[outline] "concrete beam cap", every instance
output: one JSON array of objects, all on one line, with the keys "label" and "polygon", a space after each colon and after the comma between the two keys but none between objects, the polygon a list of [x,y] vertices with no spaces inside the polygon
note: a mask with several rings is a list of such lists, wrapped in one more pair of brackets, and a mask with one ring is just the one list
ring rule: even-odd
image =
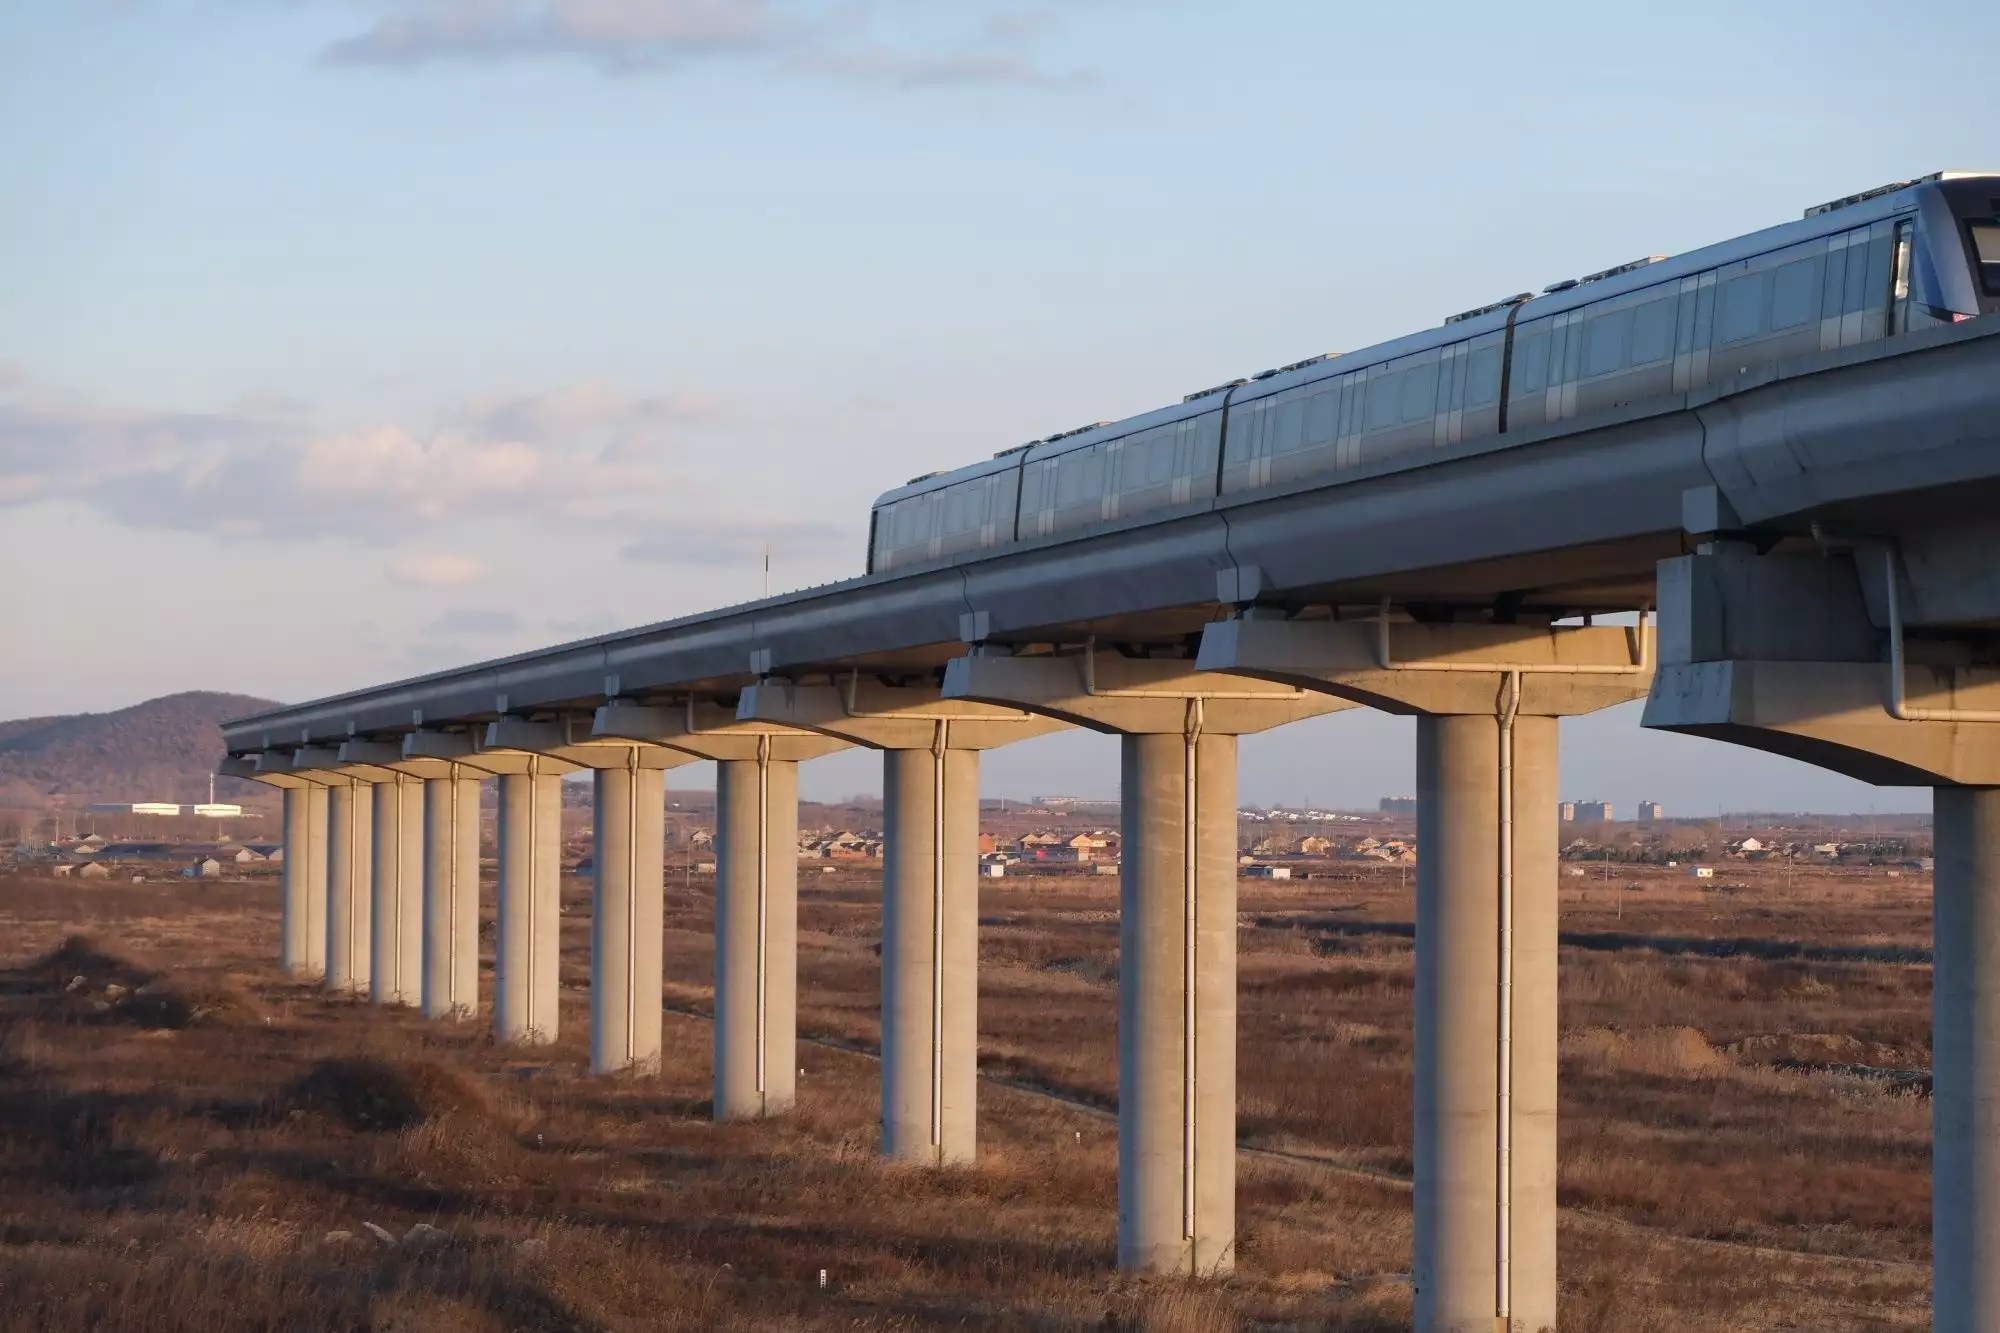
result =
[{"label": "concrete beam cap", "polygon": [[1353,702],[1397,714],[1468,715],[1498,713],[1511,675],[1520,676],[1519,711],[1528,715],[1559,716],[1590,712],[1645,697],[1651,681],[1656,637],[1651,626],[1556,626],[1389,623],[1347,622],[1239,618],[1207,625],[1196,661],[1203,669],[1330,693]]},{"label": "concrete beam cap", "polygon": [[947,665],[942,694],[945,698],[980,701],[1042,713],[1079,726],[1113,734],[1181,734],[1195,726],[1212,734],[1245,734],[1354,706],[1345,700],[1287,685],[1202,671],[1189,659],[1128,658],[1116,652],[1091,652],[1010,656],[977,654],[955,659]]},{"label": "concrete beam cap", "polygon": [[652,705],[620,700],[611,701],[597,710],[590,733],[594,738],[639,741],[665,746],[703,759],[740,760],[764,757],[781,761],[803,761],[849,747],[849,741],[795,727],[737,719],[735,710],[712,701],[691,699],[678,704]]},{"label": "concrete beam cap", "polygon": [[982,750],[1064,728],[1062,721],[1016,708],[968,700],[946,700],[938,686],[891,686],[871,678],[850,677],[821,685],[768,680],[745,689],[739,696],[738,721],[758,721],[811,730],[876,749],[931,749],[939,742],[941,726],[947,749]]}]

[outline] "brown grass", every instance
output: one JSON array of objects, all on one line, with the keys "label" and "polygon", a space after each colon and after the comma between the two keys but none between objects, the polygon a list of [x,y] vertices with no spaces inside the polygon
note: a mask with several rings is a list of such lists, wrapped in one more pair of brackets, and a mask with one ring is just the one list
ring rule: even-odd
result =
[{"label": "brown grass", "polygon": [[283,1090],[276,1103],[281,1110],[328,1114],[355,1131],[401,1131],[449,1119],[468,1121],[491,1118],[495,1100],[485,1083],[472,1073],[432,1060],[391,1060],[370,1056],[328,1058],[317,1062],[306,1074]]},{"label": "brown grass", "polygon": [[[657,1080],[592,1079],[584,1072],[589,912],[585,885],[567,886],[562,1040],[542,1052],[495,1049],[481,1024],[434,1024],[278,978],[273,889],[163,885],[99,889],[0,881],[0,1330],[606,1330],[674,1329],[1391,1330],[1409,1326],[1410,900],[1394,880],[1245,886],[1241,949],[1239,1271],[1222,1283],[1141,1282],[1114,1273],[1117,933],[1114,882],[987,886],[983,908],[981,1163],[947,1174],[888,1167],[876,1158],[877,889],[849,873],[808,882],[802,909],[800,1109],[779,1123],[717,1126],[707,1121],[709,910],[702,888],[669,887],[667,1056]],[[1661,1330],[1912,1329],[1927,1327],[1928,1100],[1870,1071],[1928,1066],[1928,974],[1922,888],[1808,879],[1724,898],[1660,880],[1618,906],[1566,886],[1561,1190],[1564,1328],[1603,1333]]]}]

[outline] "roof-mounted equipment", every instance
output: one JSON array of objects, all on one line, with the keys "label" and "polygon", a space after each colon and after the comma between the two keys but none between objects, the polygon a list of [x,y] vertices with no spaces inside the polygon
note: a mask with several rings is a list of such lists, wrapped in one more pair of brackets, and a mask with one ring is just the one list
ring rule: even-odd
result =
[{"label": "roof-mounted equipment", "polygon": [[1030,442],[1006,448],[996,452],[992,457],[996,459],[1008,457],[1032,449],[1038,441],[1030,441]]},{"label": "roof-mounted equipment", "polygon": [[1807,208],[1801,216],[1810,219],[1917,185],[1956,178],[1970,173],[1942,171],[1908,180],[1887,184]]},{"label": "roof-mounted equipment", "polygon": [[1664,261],[1669,257],[1664,255],[1650,255],[1586,275],[1578,279],[1579,285],[1586,284],[1633,272]]},{"label": "roof-mounted equipment", "polygon": [[1636,271],[1664,261],[1669,256],[1653,255],[1618,265],[1574,279],[1568,279],[1551,284],[1542,290],[1545,295],[1569,290],[1580,285],[1592,283]]},{"label": "roof-mounted equipment", "polygon": [[914,485],[946,475],[945,470],[935,470],[909,479],[904,485]]},{"label": "roof-mounted equipment", "polygon": [[1045,438],[1041,443],[1049,443],[1065,439],[1113,424],[1108,421],[1098,421],[1053,434]]},{"label": "roof-mounted equipment", "polygon": [[1446,318],[1443,324],[1450,325],[1465,322],[1526,302],[1534,298],[1532,292],[1522,292],[1505,299],[1480,307],[1455,314]]},{"label": "roof-mounted equipment", "polygon": [[1182,402],[1186,403],[1224,392],[1247,382],[1244,378],[1238,378],[1222,384],[1184,395]]},{"label": "roof-mounted equipment", "polygon": [[1260,374],[1257,378],[1262,379],[1275,375],[1284,374],[1309,367],[1331,359],[1339,355],[1339,353],[1323,353],[1286,364]]}]

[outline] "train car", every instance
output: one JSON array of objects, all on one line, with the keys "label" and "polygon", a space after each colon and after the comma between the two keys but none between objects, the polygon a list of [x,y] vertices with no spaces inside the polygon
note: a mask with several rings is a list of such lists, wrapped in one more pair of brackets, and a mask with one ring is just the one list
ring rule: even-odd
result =
[{"label": "train car", "polygon": [[2000,310],[2000,174],[1940,173],[1871,190],[1809,209],[1801,219],[1674,257],[1650,256],[1451,316],[1442,326],[1347,354],[1317,356],[1188,395],[1181,403],[1115,422],[1100,422],[1003,450],[985,463],[920,477],[877,498],[871,515],[868,573],[907,570],[1155,511],[1162,518],[1272,485],[1408,457],[1466,440],[1560,422],[1694,388],[1804,353],[1859,344]]}]

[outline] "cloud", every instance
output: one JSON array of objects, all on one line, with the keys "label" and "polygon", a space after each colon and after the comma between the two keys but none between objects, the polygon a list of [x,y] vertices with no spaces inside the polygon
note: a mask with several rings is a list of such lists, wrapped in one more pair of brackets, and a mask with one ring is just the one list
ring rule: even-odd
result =
[{"label": "cloud", "polygon": [[869,11],[864,3],[777,4],[769,0],[377,0],[378,17],[365,28],[326,47],[321,56],[328,65],[408,68],[444,63],[481,64],[533,60],[580,62],[608,75],[660,74],[703,61],[775,61],[781,68],[910,90],[954,87],[1079,88],[1095,81],[1087,71],[1045,71],[1017,50],[1058,25],[1050,11],[1006,9],[975,18],[968,38],[956,45],[914,48],[869,39]]},{"label": "cloud", "polygon": [[218,414],[133,411],[50,394],[19,371],[0,382],[0,504],[19,504],[43,498],[95,499],[97,487],[117,483],[144,492],[158,485],[171,485],[177,467],[193,460],[290,439],[296,426],[239,412]]},{"label": "cloud", "polygon": [[484,577],[488,569],[482,561],[470,556],[449,552],[409,553],[391,559],[386,571],[393,581],[418,586],[446,587],[463,585]]},{"label": "cloud", "polygon": [[[335,536],[390,540],[461,517],[530,518],[574,524],[659,516],[671,502],[694,494],[673,467],[681,430],[724,410],[713,397],[686,394],[631,397],[595,382],[534,394],[491,397],[461,405],[428,429],[385,422],[333,430],[305,420],[239,411],[208,414],[135,411],[67,397],[25,381],[0,390],[0,506],[60,498],[90,505],[133,527],[217,532],[245,536]],[[426,582],[426,570],[411,563],[400,576]]]},{"label": "cloud", "polygon": [[490,635],[514,633],[523,627],[519,616],[509,611],[466,608],[455,608],[444,613],[431,623],[427,631],[432,634],[450,634]]},{"label": "cloud", "polygon": [[[467,551],[496,529],[525,540],[530,525],[563,540],[609,532],[646,533],[619,552],[627,560],[702,568],[753,568],[768,541],[781,569],[825,555],[854,555],[862,540],[850,527],[773,513],[736,511],[682,472],[714,445],[703,433],[728,411],[721,399],[694,391],[632,396],[595,380],[536,393],[493,395],[458,404],[426,429],[387,422],[334,429],[288,416],[148,412],[60,395],[24,376],[15,388],[0,388],[0,509],[56,501],[84,505],[132,529],[200,532],[247,540],[331,539],[383,551],[381,570],[390,582],[419,587],[458,588],[488,576],[488,563]],[[470,623],[437,627],[472,634]]]},{"label": "cloud", "polygon": [[356,65],[411,65],[447,61],[489,61],[536,57],[575,58],[615,73],[660,67],[691,58],[755,54],[787,43],[792,37],[764,0],[402,0],[370,27],[325,49],[328,63]]},{"label": "cloud", "polygon": [[1009,10],[993,14],[986,20],[982,30],[984,37],[995,42],[1016,42],[1029,40],[1053,31],[1060,26],[1060,19],[1053,11],[1042,9],[1027,10]]},{"label": "cloud", "polygon": [[618,553],[627,560],[710,568],[749,567],[759,562],[768,543],[775,564],[784,565],[805,557],[827,554],[859,540],[850,530],[824,522],[791,520],[762,520],[747,518],[679,519],[652,536],[625,545]]},{"label": "cloud", "polygon": [[1095,76],[1086,71],[1050,72],[1041,69],[1021,57],[998,53],[967,51],[934,56],[879,48],[817,56],[802,63],[810,69],[869,82],[879,82],[905,89],[961,87],[1005,87],[1058,90],[1083,88],[1095,83]]},{"label": "cloud", "polygon": [[534,395],[491,395],[467,402],[457,417],[461,428],[479,436],[552,444],[586,435],[597,437],[608,455],[626,458],[643,456],[668,443],[679,426],[714,421],[727,415],[729,404],[721,396],[689,390],[629,399],[605,381],[589,381]]}]

